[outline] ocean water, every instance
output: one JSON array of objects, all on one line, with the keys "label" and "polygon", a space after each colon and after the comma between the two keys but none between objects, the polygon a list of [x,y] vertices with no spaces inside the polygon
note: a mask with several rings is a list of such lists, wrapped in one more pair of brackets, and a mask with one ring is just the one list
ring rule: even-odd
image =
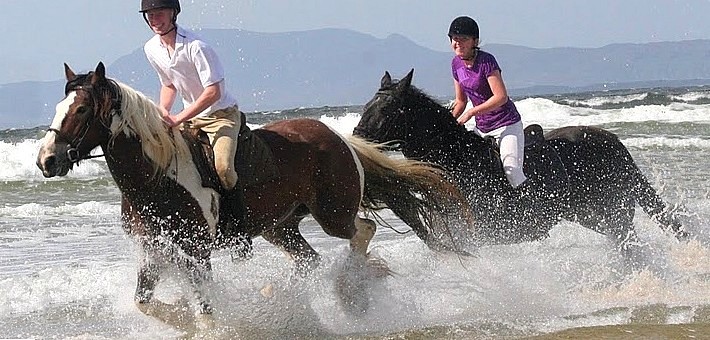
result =
[{"label": "ocean water", "polygon": [[[569,222],[560,222],[546,240],[503,246],[489,246],[478,249],[474,258],[464,258],[432,252],[415,236],[380,227],[371,246],[372,253],[386,261],[394,275],[373,283],[369,288],[370,309],[363,314],[353,314],[339,304],[333,283],[347,253],[347,242],[326,236],[312,219],[305,219],[302,231],[324,258],[322,266],[308,278],[293,280],[290,261],[278,250],[261,239],[255,239],[255,257],[249,261],[233,263],[225,251],[214,252],[214,283],[208,288],[214,299],[215,326],[205,335],[189,310],[177,311],[162,321],[142,314],[133,303],[138,255],[132,241],[123,234],[119,221],[120,197],[102,158],[85,161],[65,178],[44,179],[34,163],[44,128],[0,131],[0,338],[121,339],[223,338],[260,339],[344,338],[355,339],[435,339],[602,338],[710,338],[710,184],[710,87],[665,89],[644,89],[515,99],[525,124],[537,123],[548,129],[569,125],[597,125],[617,133],[661,196],[672,205],[693,237],[687,242],[677,242],[638,208],[634,223],[644,244],[645,266],[630,269],[607,238]],[[273,120],[304,116],[319,119],[347,136],[359,119],[360,106],[298,109],[248,114],[252,129]],[[186,280],[177,273],[160,282],[156,297],[183,307],[182,296],[190,296]],[[398,231],[409,229],[386,210],[382,217]],[[271,283],[275,294],[267,299],[258,290]]]}]

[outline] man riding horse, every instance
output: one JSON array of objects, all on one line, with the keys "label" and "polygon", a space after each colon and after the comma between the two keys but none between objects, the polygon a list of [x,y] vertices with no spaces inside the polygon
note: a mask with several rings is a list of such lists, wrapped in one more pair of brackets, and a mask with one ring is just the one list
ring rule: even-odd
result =
[{"label": "man riding horse", "polygon": [[[224,220],[235,221],[232,236],[236,236],[239,224],[243,224],[245,219],[243,188],[237,187],[238,179],[234,160],[237,149],[238,135],[243,115],[239,110],[237,101],[228,91],[223,67],[215,51],[203,40],[193,32],[177,25],[176,20],[181,10],[179,0],[142,0],[140,12],[155,35],[145,43],[144,49],[147,59],[158,75],[161,84],[159,106],[166,124],[171,127],[183,124],[188,127],[199,129],[205,132],[214,151],[214,165],[222,186],[221,195],[221,205],[236,205],[236,209],[230,209],[233,218]],[[172,116],[170,112],[178,93],[183,101],[183,110]],[[236,242],[249,246],[250,242]],[[243,249],[235,248],[235,252],[243,252]]]}]

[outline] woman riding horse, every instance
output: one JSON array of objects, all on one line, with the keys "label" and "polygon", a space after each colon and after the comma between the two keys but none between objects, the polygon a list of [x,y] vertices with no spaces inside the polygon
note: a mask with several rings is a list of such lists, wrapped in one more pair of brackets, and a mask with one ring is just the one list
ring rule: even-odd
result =
[{"label": "woman riding horse", "polygon": [[631,250],[638,240],[633,223],[636,202],[654,219],[679,238],[687,236],[682,226],[636,165],[627,149],[614,134],[599,128],[584,126],[571,126],[553,130],[526,148],[524,168],[528,177],[535,179],[549,187],[550,196],[539,200],[527,201],[509,199],[515,193],[506,180],[494,145],[458,124],[448,109],[412,85],[413,69],[404,78],[397,82],[386,72],[374,97],[365,105],[363,114],[352,134],[381,143],[390,143],[391,147],[401,150],[405,157],[438,164],[447,169],[468,197],[470,205],[475,215],[478,233],[492,243],[514,243],[545,238],[552,227],[561,219],[575,221],[590,229],[611,236],[622,250]]}]

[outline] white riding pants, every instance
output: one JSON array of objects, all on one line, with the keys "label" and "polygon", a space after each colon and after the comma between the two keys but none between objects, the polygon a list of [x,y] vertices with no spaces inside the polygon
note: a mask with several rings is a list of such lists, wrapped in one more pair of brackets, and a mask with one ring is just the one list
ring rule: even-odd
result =
[{"label": "white riding pants", "polygon": [[499,128],[486,133],[482,132],[475,127],[471,128],[474,132],[483,137],[493,137],[495,140],[500,150],[500,156],[505,174],[509,182],[513,187],[517,187],[527,179],[523,171],[524,153],[524,135],[522,121],[517,123]]}]

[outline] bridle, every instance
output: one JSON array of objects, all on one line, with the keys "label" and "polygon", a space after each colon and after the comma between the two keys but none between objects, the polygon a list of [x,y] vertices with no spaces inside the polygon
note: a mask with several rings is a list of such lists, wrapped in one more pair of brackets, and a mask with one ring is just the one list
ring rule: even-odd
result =
[{"label": "bridle", "polygon": [[[398,121],[404,116],[405,112],[404,105],[399,102],[403,101],[396,96],[392,94],[393,89],[384,90],[380,89],[376,94],[376,97],[388,97],[393,99],[397,108],[397,112],[394,113],[391,120]],[[390,146],[392,150],[400,150],[406,142],[405,140],[392,140],[385,142]],[[396,124],[386,124],[385,130],[381,135],[388,136],[393,129],[397,128]],[[410,124],[405,124],[404,128],[403,135],[406,136],[408,135],[411,128]]]},{"label": "bridle", "polygon": [[[92,102],[93,113],[80,132],[73,140],[68,143],[70,147],[66,152],[67,160],[72,164],[78,163],[79,161],[96,158],[103,157],[103,154],[97,155],[88,155],[82,156],[78,149],[97,119],[96,118],[96,110],[98,107],[96,97],[93,92],[94,88],[90,85],[82,85],[71,87],[70,88],[68,83],[65,91],[65,95],[72,91],[82,90],[88,93]],[[118,110],[120,110],[120,92],[118,92],[119,98],[115,99],[112,98],[111,110],[113,115],[118,114]],[[49,132],[54,132],[60,138],[67,139],[62,137],[62,133],[58,129],[50,127],[46,130]],[[110,128],[103,122],[100,119],[99,122],[105,129],[110,130]]]}]

